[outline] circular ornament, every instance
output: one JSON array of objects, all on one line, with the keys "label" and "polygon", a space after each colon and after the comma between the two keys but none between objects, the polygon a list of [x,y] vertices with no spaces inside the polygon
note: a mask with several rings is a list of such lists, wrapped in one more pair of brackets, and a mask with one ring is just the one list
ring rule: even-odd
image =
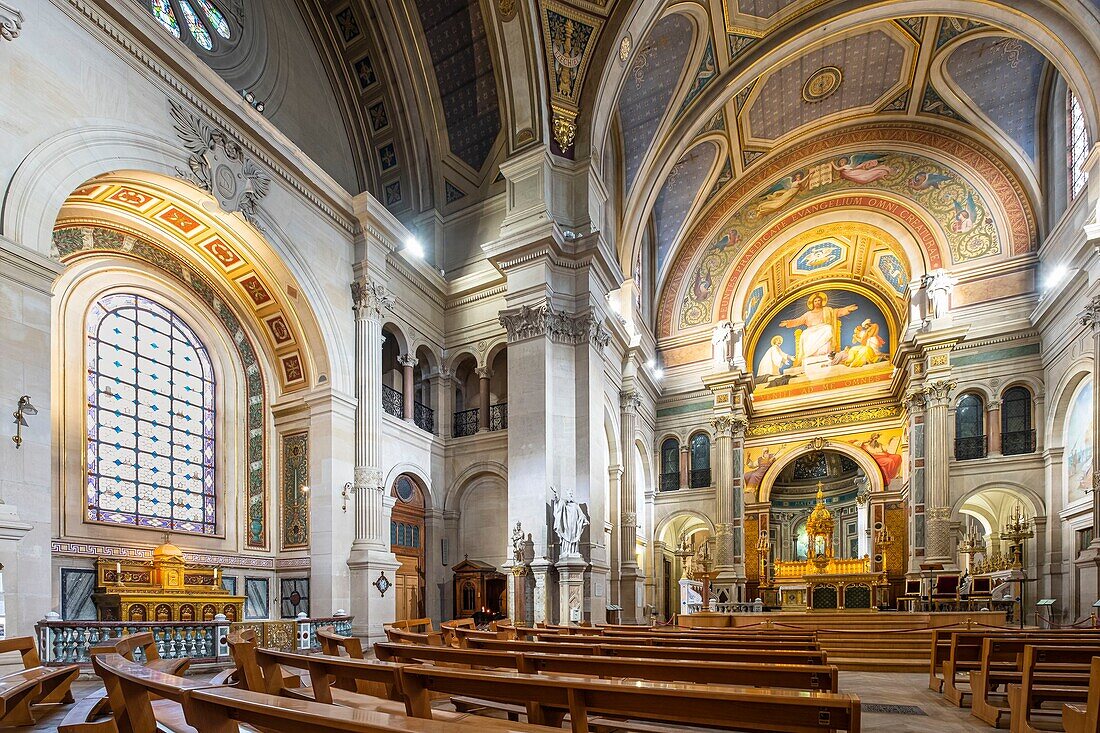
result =
[{"label": "circular ornament", "polygon": [[619,55],[620,61],[625,63],[628,58],[629,58],[632,46],[632,39],[630,34],[628,32],[621,40],[619,46]]},{"label": "circular ornament", "polygon": [[825,100],[838,90],[843,80],[843,75],[841,69],[835,66],[825,66],[812,73],[805,82],[802,91],[802,98],[809,103],[816,103]]}]

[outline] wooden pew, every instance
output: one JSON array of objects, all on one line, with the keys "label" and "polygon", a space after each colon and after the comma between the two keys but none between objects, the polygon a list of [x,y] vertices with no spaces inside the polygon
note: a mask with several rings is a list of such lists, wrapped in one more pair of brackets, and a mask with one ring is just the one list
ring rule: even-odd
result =
[{"label": "wooden pew", "polygon": [[398,630],[411,631],[415,631],[421,633],[435,632],[434,623],[430,618],[407,619],[394,621],[387,625]]},{"label": "wooden pew", "polygon": [[[633,730],[667,731],[668,724],[720,728],[735,720],[736,730],[806,733],[829,730],[860,731],[860,702],[854,695],[775,689],[766,690],[728,686],[670,682],[614,681],[575,677],[549,677],[519,673],[488,672],[419,665],[401,668],[400,686],[414,717],[431,717],[430,693],[491,698],[527,705],[529,722],[558,727],[568,712],[573,733],[624,727]],[[659,724],[647,726],[636,721]]]},{"label": "wooden pew", "polygon": [[[447,722],[436,719],[428,720],[384,713],[331,706],[309,701],[295,700],[230,688],[212,688],[190,692],[185,698],[187,720],[199,731],[214,733],[236,733],[241,723],[274,733],[476,733],[483,728],[484,717],[471,722]],[[545,733],[546,728],[497,720],[493,733]]]},{"label": "wooden pew", "polygon": [[113,716],[101,729],[113,733],[152,733],[163,730],[179,733],[193,733],[193,729],[186,722],[181,704],[189,691],[210,687],[210,683],[163,673],[126,659],[117,653],[92,655],[92,665],[97,675],[103,680]]},{"label": "wooden pew", "polygon": [[[973,697],[971,715],[995,727],[1000,727],[1001,722],[1010,714],[1007,693],[1001,705],[992,698],[998,688],[1007,689],[1010,684],[1020,684],[1023,674],[1024,650],[1029,645],[1044,644],[1065,645],[1067,641],[1063,634],[1063,639],[1045,640],[1041,637],[988,637],[984,640],[979,668],[970,672],[970,687]],[[1055,659],[1053,663],[1041,663],[1042,669],[1037,670],[1039,678],[1052,673],[1066,672],[1068,681],[1075,676],[1075,682],[1086,683],[1087,672],[1080,663],[1062,670]],[[1099,640],[1094,639],[1076,648],[1093,650],[1100,656]]]},{"label": "wooden pew", "polygon": [[[135,662],[136,652],[140,651],[145,661],[143,665],[148,669],[171,675],[181,675],[189,668],[191,660],[187,658],[171,659],[164,659],[159,656],[159,652],[154,635],[150,631],[103,640],[89,650],[89,655],[118,654],[128,661]],[[109,700],[106,690],[100,690],[83,698],[67,711],[66,715],[58,727],[58,733],[98,733],[104,730],[114,730],[113,723],[102,720],[110,711]]]},{"label": "wooden pew", "polygon": [[1009,705],[1011,712],[1011,729],[1013,733],[1036,733],[1044,728],[1036,727],[1032,718],[1035,711],[1039,710],[1044,703],[1087,702],[1089,691],[1089,679],[1093,658],[1100,654],[1100,646],[1030,645],[1025,646],[1021,663],[1022,677],[1019,684],[1010,684],[1008,690]]},{"label": "wooden pew", "polygon": [[446,646],[442,632],[430,631],[421,633],[402,630],[387,625],[384,628],[388,641],[396,643],[404,642],[438,646]]},{"label": "wooden pew", "polygon": [[346,656],[357,659],[364,659],[364,654],[361,640],[355,637],[343,636],[324,629],[318,629],[316,633],[323,654],[333,656]]},{"label": "wooden pew", "polygon": [[471,638],[466,641],[470,648],[520,652],[539,652],[583,655],[667,659],[680,659],[698,661],[719,661],[761,663],[827,665],[827,652],[808,650],[783,650],[689,647],[623,645],[592,643],[569,643],[561,644],[547,641],[531,642]]},{"label": "wooden pew", "polygon": [[1067,630],[1032,630],[1003,632],[999,630],[994,632],[980,631],[964,631],[956,632],[951,635],[951,646],[948,659],[943,663],[943,695],[949,702],[961,708],[967,704],[972,690],[958,686],[961,680],[969,681],[969,673],[980,669],[983,644],[986,638],[1011,638],[1032,640],[1036,643],[1057,643],[1060,638],[1068,641],[1066,643],[1078,641],[1100,641],[1100,635],[1089,631]]},{"label": "wooden pew", "polygon": [[796,665],[725,662],[696,662],[643,658],[591,657],[538,653],[516,653],[484,650],[454,649],[399,644],[377,643],[374,649],[379,660],[412,663],[439,663],[465,666],[475,669],[508,669],[530,674],[588,675],[605,679],[637,679],[653,681],[687,682],[754,687],[767,687],[838,692],[838,673],[835,666]]},{"label": "wooden pew", "polygon": [[1065,733],[1100,733],[1100,655],[1093,658],[1090,667],[1089,686],[1086,704],[1068,703],[1063,705],[1062,721]]},{"label": "wooden pew", "polygon": [[600,636],[546,636],[538,635],[537,640],[560,644],[587,644],[596,643],[610,645],[699,647],[711,649],[721,648],[738,649],[755,649],[820,650],[820,645],[815,641],[810,642],[798,641],[768,641],[725,639],[664,638],[657,635],[640,637]]},{"label": "wooden pew", "polygon": [[0,640],[0,653],[19,652],[23,669],[4,675],[0,680],[0,727],[31,725],[35,722],[33,706],[70,704],[75,702],[70,687],[79,675],[79,666],[75,664],[57,667],[43,666],[33,637],[16,637],[9,639]]}]

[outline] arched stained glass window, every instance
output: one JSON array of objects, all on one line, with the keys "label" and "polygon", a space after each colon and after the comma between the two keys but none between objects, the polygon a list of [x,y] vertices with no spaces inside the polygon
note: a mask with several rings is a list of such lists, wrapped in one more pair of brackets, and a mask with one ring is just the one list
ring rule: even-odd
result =
[{"label": "arched stained glass window", "polygon": [[1070,190],[1070,198],[1075,199],[1085,188],[1088,178],[1088,173],[1084,168],[1084,164],[1089,154],[1091,145],[1085,117],[1078,97],[1072,92],[1067,92],[1067,136],[1068,148],[1067,153]]},{"label": "arched stained glass window", "polygon": [[1021,386],[1013,386],[1005,391],[1002,397],[1001,414],[1001,431],[1002,451],[1003,455],[1014,455],[1035,452],[1035,435],[1032,426],[1032,398],[1029,390]]},{"label": "arched stained glass window", "polygon": [[202,9],[209,24],[215,32],[223,38],[228,40],[231,36],[230,27],[221,11],[208,0],[195,0]]},{"label": "arched stained glass window", "polygon": [[680,446],[679,441],[674,438],[668,438],[663,443],[661,449],[661,466],[660,489],[665,491],[678,489],[680,480],[679,459]]},{"label": "arched stained glass window", "polygon": [[87,395],[87,499],[89,520],[188,533],[214,534],[216,530],[215,461],[215,380],[207,350],[192,329],[170,310],[145,296],[113,293],[98,300],[89,311],[86,328]]},{"label": "arched stained glass window", "polygon": [[187,0],[178,0],[180,9],[191,33],[198,44],[208,51],[213,49],[213,42],[210,34],[203,24],[199,20],[196,14],[190,4]]},{"label": "arched stained glass window", "polygon": [[986,457],[987,448],[984,417],[985,407],[984,401],[980,395],[973,393],[966,393],[960,397],[956,406],[955,421],[955,454],[956,460],[966,460]]},{"label": "arched stained glass window", "polygon": [[155,18],[171,33],[177,38],[183,38],[181,31],[181,21],[187,28],[191,39],[206,51],[214,51],[220,37],[223,47],[226,42],[233,40],[233,32],[227,17],[213,0],[150,0],[148,7]]},{"label": "arched stained glass window", "polygon": [[177,38],[181,37],[180,27],[173,10],[168,0],[151,0],[150,7],[152,13],[155,19],[171,33]]},{"label": "arched stained glass window", "polygon": [[703,488],[711,486],[710,455],[710,440],[706,434],[700,433],[692,437],[690,443],[690,479],[689,484],[690,488]]}]

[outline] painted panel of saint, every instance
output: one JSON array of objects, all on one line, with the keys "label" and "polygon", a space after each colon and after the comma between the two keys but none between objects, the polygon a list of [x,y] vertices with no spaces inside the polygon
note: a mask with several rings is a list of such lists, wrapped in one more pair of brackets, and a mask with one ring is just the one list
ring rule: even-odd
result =
[{"label": "painted panel of saint", "polygon": [[890,322],[878,306],[863,294],[841,289],[827,289],[814,292],[789,304],[773,316],[761,331],[755,343],[752,358],[758,397],[785,396],[807,391],[846,386],[877,380],[864,377],[884,378],[890,374]]},{"label": "painted panel of saint", "polygon": [[1093,431],[1092,408],[1093,386],[1091,379],[1086,378],[1077,388],[1070,405],[1065,424],[1064,461],[1066,473],[1066,503],[1070,504],[1083,499],[1091,489],[1093,482],[1092,467],[1093,445]]}]

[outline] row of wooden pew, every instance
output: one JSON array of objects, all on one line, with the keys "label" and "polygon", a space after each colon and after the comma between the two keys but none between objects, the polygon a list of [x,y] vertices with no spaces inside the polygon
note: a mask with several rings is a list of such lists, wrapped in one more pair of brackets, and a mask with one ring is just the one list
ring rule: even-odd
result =
[{"label": "row of wooden pew", "polygon": [[932,635],[929,680],[929,688],[944,695],[945,700],[959,707],[970,707],[971,715],[995,727],[1009,727],[1013,733],[1029,733],[1042,730],[1062,730],[1072,733],[1100,733],[1100,630],[1019,630],[994,628],[960,630],[950,629],[935,630]]},{"label": "row of wooden pew", "polygon": [[532,635],[499,628],[489,634],[458,634],[459,625],[445,635],[432,629],[389,628],[390,641],[374,645],[375,659],[366,659],[361,641],[318,631],[323,653],[309,655],[259,648],[252,631],[237,632],[228,639],[236,669],[211,681],[201,682],[135,659],[121,643],[95,650],[92,666],[105,683],[105,693],[74,708],[60,729],[61,733],[132,733],[257,730],[299,733],[304,730],[341,731],[536,731],[564,725],[575,732],[623,730],[654,733],[683,726],[760,731],[860,731],[860,703],[856,696],[838,693],[838,675],[810,635],[724,635],[712,649],[690,635],[662,634],[661,643],[651,643],[641,628],[581,635],[558,629],[539,629]]}]

